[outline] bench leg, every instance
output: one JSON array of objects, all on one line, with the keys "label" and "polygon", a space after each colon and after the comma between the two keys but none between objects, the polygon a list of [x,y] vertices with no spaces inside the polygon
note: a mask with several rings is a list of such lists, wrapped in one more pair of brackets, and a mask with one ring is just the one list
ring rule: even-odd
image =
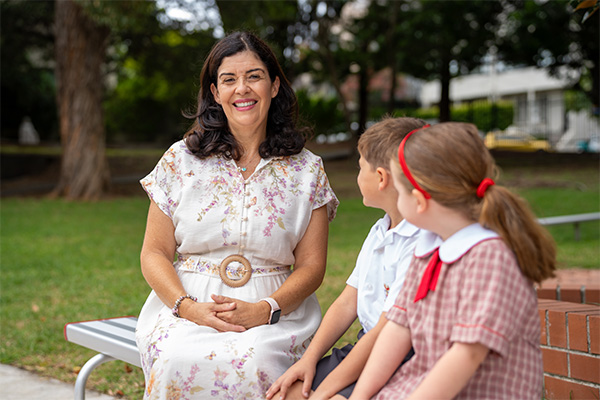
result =
[{"label": "bench leg", "polygon": [[80,371],[78,375],[75,383],[74,396],[75,400],[85,400],[85,389],[86,383],[90,375],[95,368],[104,363],[109,361],[116,360],[112,357],[101,353],[96,355],[87,361],[84,365]]}]

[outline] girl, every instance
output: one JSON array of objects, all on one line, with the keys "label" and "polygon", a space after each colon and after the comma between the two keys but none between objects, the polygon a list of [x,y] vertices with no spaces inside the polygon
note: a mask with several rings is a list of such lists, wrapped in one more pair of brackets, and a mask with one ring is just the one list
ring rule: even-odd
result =
[{"label": "girl", "polygon": [[[555,268],[555,246],[551,237],[538,223],[524,201],[495,183],[496,165],[473,124],[443,123],[435,126],[410,132],[399,146],[398,159],[391,162],[394,184],[399,192],[398,209],[408,222],[429,231],[417,243],[414,257],[403,287],[387,318],[394,323],[386,324],[379,336],[351,399],[405,399],[449,398],[468,399],[541,399],[543,371],[539,346],[540,328],[534,283],[552,276]],[[396,371],[412,344],[416,355]]]}]

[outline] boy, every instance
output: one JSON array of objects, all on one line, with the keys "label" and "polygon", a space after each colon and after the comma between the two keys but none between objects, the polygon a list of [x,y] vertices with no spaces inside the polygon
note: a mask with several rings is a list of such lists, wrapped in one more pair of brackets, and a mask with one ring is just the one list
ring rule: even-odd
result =
[{"label": "boy", "polygon": [[[267,399],[275,398],[299,399],[309,397],[311,387],[315,397],[344,399],[349,397],[370,353],[376,338],[387,321],[385,317],[399,292],[414,252],[414,247],[419,229],[404,220],[397,208],[397,193],[393,184],[389,167],[389,160],[406,134],[425,125],[424,121],[412,118],[386,118],[366,130],[360,138],[358,144],[360,170],[357,180],[365,206],[383,209],[386,213],[371,229],[360,251],[355,268],[347,281],[346,287],[328,309],[318,330],[302,358],[285,372],[267,391]],[[356,344],[333,349],[330,356],[322,358],[358,317],[362,327]]]}]

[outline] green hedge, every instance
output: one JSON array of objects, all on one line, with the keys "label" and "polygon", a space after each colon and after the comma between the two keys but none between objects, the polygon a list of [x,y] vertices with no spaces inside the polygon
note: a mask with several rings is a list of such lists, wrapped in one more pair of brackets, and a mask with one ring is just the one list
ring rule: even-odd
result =
[{"label": "green hedge", "polygon": [[[481,131],[486,132],[497,129],[503,130],[512,124],[514,112],[513,107],[513,103],[508,101],[500,101],[493,104],[486,101],[479,101],[471,103],[467,103],[451,107],[451,121],[468,122],[474,123]],[[394,116],[407,116],[419,118],[426,120],[437,120],[439,116],[439,110],[437,106],[436,107],[413,109],[399,109],[395,111]],[[376,120],[381,117],[375,117]]]}]

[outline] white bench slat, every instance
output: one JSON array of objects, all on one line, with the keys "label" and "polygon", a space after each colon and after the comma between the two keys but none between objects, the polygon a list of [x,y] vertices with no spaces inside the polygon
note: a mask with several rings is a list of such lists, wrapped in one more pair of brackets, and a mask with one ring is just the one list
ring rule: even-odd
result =
[{"label": "white bench slat", "polygon": [[101,320],[69,323],[65,325],[65,339],[70,342],[75,343],[126,362],[136,366],[141,367],[140,355],[135,342],[135,327],[138,319],[134,317],[121,317]]}]

